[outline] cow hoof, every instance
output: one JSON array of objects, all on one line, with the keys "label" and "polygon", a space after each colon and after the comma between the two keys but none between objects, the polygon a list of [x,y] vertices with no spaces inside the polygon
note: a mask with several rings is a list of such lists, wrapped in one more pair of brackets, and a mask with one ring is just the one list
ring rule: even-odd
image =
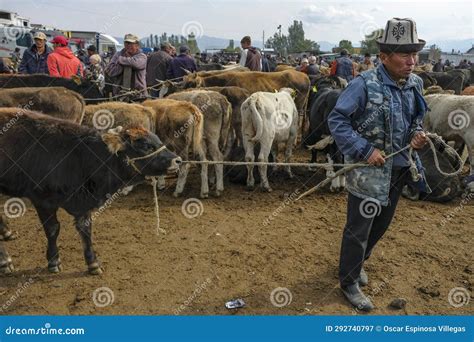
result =
[{"label": "cow hoof", "polygon": [[166,186],[159,186],[156,188],[160,191],[162,191],[166,189]]},{"label": "cow hoof", "polygon": [[253,191],[254,189],[254,185],[247,185],[246,188],[247,191]]},{"label": "cow hoof", "polygon": [[89,274],[94,275],[100,275],[104,272],[103,271],[100,266],[99,263],[96,262],[88,266],[88,270]]},{"label": "cow hoof", "polygon": [[62,271],[62,267],[59,263],[58,265],[50,266],[48,266],[48,271],[51,273],[58,273]]},{"label": "cow hoof", "polygon": [[175,192],[173,193],[173,197],[177,198],[180,197],[181,193]]},{"label": "cow hoof", "polygon": [[14,272],[14,267],[10,258],[9,257],[5,264],[1,265],[0,268],[0,274],[3,275],[8,275]]},{"label": "cow hoof", "polygon": [[202,193],[204,194],[200,194],[200,198],[205,199],[206,199],[210,196],[209,195],[208,193]]},{"label": "cow hoof", "polygon": [[220,197],[222,194],[222,192],[217,190],[216,189],[215,195],[216,197]]},{"label": "cow hoof", "polygon": [[271,187],[264,187],[263,189],[264,191],[269,193],[273,191]]},{"label": "cow hoof", "polygon": [[0,235],[0,241],[10,241],[16,239],[16,235],[14,235],[11,231],[7,231],[1,234]]}]

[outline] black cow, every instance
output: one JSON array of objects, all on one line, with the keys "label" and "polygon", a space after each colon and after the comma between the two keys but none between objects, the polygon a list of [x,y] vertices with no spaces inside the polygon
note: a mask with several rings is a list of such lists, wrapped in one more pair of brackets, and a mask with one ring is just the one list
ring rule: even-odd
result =
[{"label": "black cow", "polygon": [[84,97],[86,104],[92,104],[102,102],[101,98],[107,98],[105,90],[103,95],[94,83],[86,80],[81,80],[80,84],[76,83],[73,79],[59,77],[55,77],[44,74],[34,74],[30,75],[0,75],[0,88],[38,87],[63,87],[74,91],[80,94]]},{"label": "black cow", "polygon": [[[178,168],[181,159],[167,149],[156,135],[140,127],[133,127],[123,130],[119,127],[105,133],[83,126],[30,111],[19,111],[14,108],[1,108],[0,113],[0,193],[13,197],[24,197],[29,199],[35,208],[46,233],[48,244],[47,253],[48,267],[51,272],[60,272],[60,259],[56,242],[61,228],[56,215],[58,208],[62,208],[75,218],[75,225],[82,239],[85,260],[90,274],[100,274],[102,271],[92,246],[92,228],[91,211],[101,206],[122,187],[143,182],[146,176],[161,175]],[[5,252],[0,265],[9,264]],[[134,158],[145,157],[139,160]]]},{"label": "black cow", "polygon": [[[439,173],[435,165],[433,153],[428,145],[417,151],[425,171],[426,180],[432,192],[428,193],[418,189],[409,177],[408,182],[403,192],[404,197],[414,200],[423,200],[443,203],[451,201],[459,195],[462,189],[461,186],[460,176],[455,176],[447,177]],[[443,172],[450,173],[459,168],[459,162],[455,155],[441,143],[441,138],[432,138],[436,149],[436,153],[440,166],[440,168]]]},{"label": "black cow", "polygon": [[424,82],[424,87],[427,88],[427,85],[432,83],[430,79],[436,80],[436,85],[438,85],[445,90],[454,90],[455,94],[460,95],[464,87],[465,83],[465,77],[464,73],[458,72],[454,72],[448,71],[450,72],[422,72],[417,75],[422,78]]},{"label": "black cow", "polygon": [[[326,141],[320,149],[313,148],[311,149],[312,157],[310,162],[313,163],[317,162],[317,154],[319,150],[329,157],[328,162],[332,161],[337,164],[343,163],[343,156],[334,141],[330,142],[331,133],[328,124],[328,117],[330,113],[335,106],[338,98],[342,91],[341,89],[324,89],[317,92],[319,93],[310,110],[310,123],[309,130],[303,141],[303,146],[310,147],[321,141]],[[331,184],[330,191],[338,191],[344,188],[345,179],[341,176],[334,179]],[[328,176],[332,175],[335,170],[328,171]]]},{"label": "black cow", "polygon": [[223,70],[225,69],[224,66],[218,63],[211,63],[207,64],[201,64],[197,66],[197,71],[208,71],[219,70]]}]

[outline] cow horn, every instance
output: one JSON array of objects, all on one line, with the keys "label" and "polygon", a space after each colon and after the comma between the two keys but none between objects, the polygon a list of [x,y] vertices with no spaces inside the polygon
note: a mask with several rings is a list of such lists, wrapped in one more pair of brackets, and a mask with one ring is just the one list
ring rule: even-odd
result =
[{"label": "cow horn", "polygon": [[107,131],[107,133],[112,134],[120,134],[118,133],[122,132],[123,128],[122,126],[117,126],[116,128],[110,129]]}]

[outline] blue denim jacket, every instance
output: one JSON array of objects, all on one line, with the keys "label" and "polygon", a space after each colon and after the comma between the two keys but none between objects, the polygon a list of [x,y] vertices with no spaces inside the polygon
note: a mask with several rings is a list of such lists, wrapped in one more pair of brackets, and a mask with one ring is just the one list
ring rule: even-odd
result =
[{"label": "blue denim jacket", "polygon": [[[376,147],[388,155],[407,145],[416,131],[423,130],[421,125],[427,106],[422,96],[423,82],[418,76],[411,74],[402,88],[398,87],[396,83],[391,79],[384,66],[380,65],[375,69],[365,71],[353,80],[343,92],[328,119],[330,129],[340,150],[344,154],[346,163],[353,163],[363,160],[367,160]],[[383,167],[366,167],[358,168],[347,173],[347,189],[356,196],[363,198],[373,198],[380,201],[382,205],[387,205],[392,167],[401,167],[408,166],[408,152],[404,151],[393,158],[388,159]]]}]

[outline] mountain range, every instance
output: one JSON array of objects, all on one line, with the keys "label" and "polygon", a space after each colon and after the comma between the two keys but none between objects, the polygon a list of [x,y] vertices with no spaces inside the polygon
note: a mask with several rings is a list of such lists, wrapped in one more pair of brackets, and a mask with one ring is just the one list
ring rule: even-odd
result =
[{"label": "mountain range", "polygon": [[[446,40],[435,40],[427,42],[427,46],[434,44],[438,46],[443,52],[451,52],[453,48],[456,52],[461,50],[462,54],[474,46],[474,39],[470,39],[466,39],[458,40],[454,39]],[[229,44],[229,39],[226,38],[214,37],[204,35],[197,38],[198,47],[202,51],[208,49],[219,49],[226,48]],[[332,48],[338,45],[337,43],[326,41],[316,41],[320,46],[320,51],[331,51]],[[257,40],[252,42],[254,46],[261,48],[262,46],[262,41]],[[234,39],[234,46],[239,46],[240,39]],[[122,45],[123,43],[123,38],[119,37],[115,37]],[[146,42],[146,37],[141,39],[142,42]]]}]

